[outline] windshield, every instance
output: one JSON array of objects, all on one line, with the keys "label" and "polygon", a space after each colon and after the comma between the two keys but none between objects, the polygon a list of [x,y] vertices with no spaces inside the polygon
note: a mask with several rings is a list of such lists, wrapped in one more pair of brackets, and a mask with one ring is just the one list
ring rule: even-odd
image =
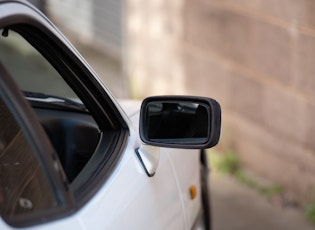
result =
[{"label": "windshield", "polygon": [[22,37],[12,30],[2,30],[0,38],[0,63],[2,63],[10,74],[15,80],[23,92],[30,92],[37,93],[32,96],[41,95],[48,95],[52,97],[62,98],[80,103],[82,104],[78,97],[63,79],[60,75],[44,57]]}]

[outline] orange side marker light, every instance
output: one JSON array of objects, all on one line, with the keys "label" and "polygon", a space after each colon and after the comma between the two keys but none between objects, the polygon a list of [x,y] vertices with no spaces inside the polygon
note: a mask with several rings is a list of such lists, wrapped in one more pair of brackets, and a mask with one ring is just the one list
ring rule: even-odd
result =
[{"label": "orange side marker light", "polygon": [[190,196],[193,201],[194,197],[195,199],[197,195],[197,189],[195,185],[191,185],[189,188]]}]

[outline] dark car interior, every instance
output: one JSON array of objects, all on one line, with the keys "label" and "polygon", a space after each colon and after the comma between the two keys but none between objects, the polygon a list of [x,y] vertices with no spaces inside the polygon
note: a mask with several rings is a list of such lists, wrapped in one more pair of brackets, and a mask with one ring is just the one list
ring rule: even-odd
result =
[{"label": "dark car interior", "polygon": [[34,110],[39,119],[57,153],[69,181],[70,183],[76,177],[86,164],[93,154],[98,144],[100,137],[100,133],[97,125],[91,115],[87,113],[82,113],[60,110],[37,108],[35,106]]}]

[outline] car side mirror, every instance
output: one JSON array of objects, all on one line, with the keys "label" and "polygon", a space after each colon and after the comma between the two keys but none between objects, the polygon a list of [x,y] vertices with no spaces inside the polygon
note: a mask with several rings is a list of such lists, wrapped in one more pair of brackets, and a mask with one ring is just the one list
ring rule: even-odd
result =
[{"label": "car side mirror", "polygon": [[221,109],[219,103],[211,98],[179,96],[158,96],[146,98],[142,104],[140,114],[140,138],[144,143],[155,146],[176,148],[195,149],[203,149],[215,146],[219,142],[221,127]]}]

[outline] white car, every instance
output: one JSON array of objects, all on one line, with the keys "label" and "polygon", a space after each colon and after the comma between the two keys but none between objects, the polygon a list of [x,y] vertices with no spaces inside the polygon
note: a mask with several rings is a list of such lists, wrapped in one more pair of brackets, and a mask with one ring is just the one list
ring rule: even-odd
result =
[{"label": "white car", "polygon": [[141,104],[133,101],[116,101],[103,83],[75,49],[47,18],[27,2],[21,1],[0,1],[0,117],[0,229],[119,229],[207,229],[211,228],[207,161],[204,149],[214,146],[219,140],[221,125],[221,112],[219,104],[214,100],[209,98],[181,96],[161,96],[146,98]]}]

